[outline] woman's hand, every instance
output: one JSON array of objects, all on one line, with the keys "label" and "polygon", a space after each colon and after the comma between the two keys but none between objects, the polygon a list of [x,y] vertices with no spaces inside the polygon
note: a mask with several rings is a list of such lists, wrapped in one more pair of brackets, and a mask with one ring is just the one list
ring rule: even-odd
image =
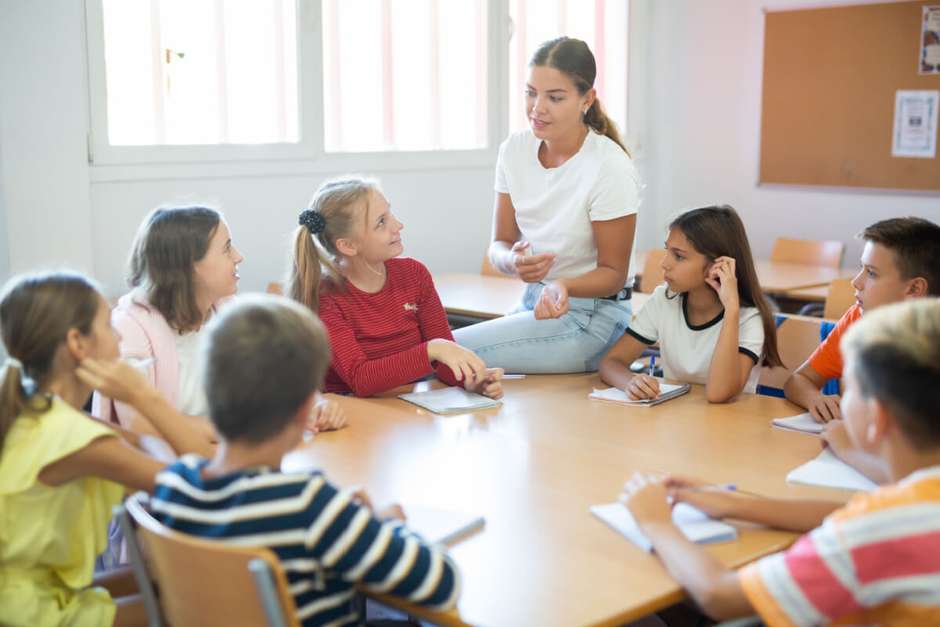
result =
[{"label": "woman's hand", "polygon": [[501,381],[504,371],[502,368],[486,368],[483,379],[479,383],[464,385],[467,391],[478,393],[493,399],[500,399],[503,395]]},{"label": "woman's hand", "polygon": [[562,282],[549,282],[542,290],[538,301],[534,309],[534,316],[536,320],[558,318],[569,312],[569,300],[567,287]]},{"label": "woman's hand", "polygon": [[708,271],[705,279],[706,283],[716,291],[723,306],[726,310],[737,310],[739,306],[738,286],[736,275],[736,260],[731,257],[723,256],[715,259]]},{"label": "woman's hand", "polygon": [[314,406],[312,410],[309,422],[309,427],[312,432],[316,433],[341,429],[347,425],[347,421],[345,413],[343,409],[339,403],[326,399],[320,398]]},{"label": "woman's hand", "polygon": [[660,389],[659,380],[651,376],[644,374],[636,374],[630,380],[625,390],[631,400],[639,400],[654,399],[658,397],[660,393]]},{"label": "woman's hand", "polygon": [[510,250],[513,268],[518,276],[524,281],[530,283],[536,283],[544,279],[547,275],[556,258],[555,253],[542,253],[530,255],[525,252],[531,247],[527,241],[517,241],[512,246]]},{"label": "woman's hand", "polygon": [[486,370],[485,363],[472,351],[451,341],[437,338],[430,340],[427,344],[428,357],[431,362],[439,362],[449,367],[458,381],[464,382],[465,387],[472,385],[479,385],[485,376]]},{"label": "woman's hand", "polygon": [[120,359],[106,360],[87,358],[82,360],[76,371],[76,376],[84,383],[111,399],[136,407],[142,391],[152,391],[153,387],[143,374],[135,367]]}]

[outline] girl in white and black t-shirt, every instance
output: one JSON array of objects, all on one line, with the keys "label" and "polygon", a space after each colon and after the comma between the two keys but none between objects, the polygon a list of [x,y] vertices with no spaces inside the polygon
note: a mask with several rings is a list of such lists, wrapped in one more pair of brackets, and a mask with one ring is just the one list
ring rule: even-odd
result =
[{"label": "girl in white and black t-shirt", "polygon": [[773,366],[782,365],[776,348],[776,329],[771,311],[761,291],[744,227],[737,213],[729,206],[698,208],[683,214],[670,224],[666,245],[667,253],[662,263],[666,284],[657,288],[624,335],[600,362],[600,373],[603,381],[625,390],[633,399],[654,398],[659,394],[658,380],[645,374],[633,374],[628,367],[651,344],[659,342],[664,378],[705,385],[709,402],[727,402],[742,391],[755,392],[760,363]]}]

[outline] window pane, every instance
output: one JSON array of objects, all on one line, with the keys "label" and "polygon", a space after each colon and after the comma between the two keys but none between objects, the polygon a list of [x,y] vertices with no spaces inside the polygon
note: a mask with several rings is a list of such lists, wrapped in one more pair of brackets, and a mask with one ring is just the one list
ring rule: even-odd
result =
[{"label": "window pane", "polygon": [[405,150],[469,149],[486,147],[486,1],[479,0],[323,0],[325,149],[330,152]]},{"label": "window pane", "polygon": [[179,145],[283,143],[298,141],[297,37],[295,2],[288,0],[103,0],[109,141],[113,145]]},{"label": "window pane", "polygon": [[606,111],[623,135],[626,125],[627,103],[626,97],[627,67],[628,0],[521,0],[510,0],[510,14],[514,27],[509,49],[510,56],[509,79],[509,115],[510,131],[517,131],[526,128],[524,92],[529,60],[540,44],[563,35],[586,41],[595,57],[597,72],[595,88]]}]

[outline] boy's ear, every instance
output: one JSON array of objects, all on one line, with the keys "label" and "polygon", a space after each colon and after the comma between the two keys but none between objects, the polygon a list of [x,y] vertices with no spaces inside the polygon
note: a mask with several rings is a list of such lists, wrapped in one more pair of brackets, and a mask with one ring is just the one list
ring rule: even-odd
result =
[{"label": "boy's ear", "polygon": [[872,398],[867,401],[870,405],[869,410],[869,420],[864,434],[865,444],[865,448],[874,449],[880,445],[895,427],[895,421],[893,416],[886,406],[879,399]]},{"label": "boy's ear", "polygon": [[358,247],[352,239],[346,238],[338,238],[336,241],[336,248],[338,252],[347,257],[355,256],[358,252]]},{"label": "boy's ear", "polygon": [[919,298],[927,296],[929,287],[927,280],[923,277],[916,277],[909,280],[906,295],[909,298]]}]

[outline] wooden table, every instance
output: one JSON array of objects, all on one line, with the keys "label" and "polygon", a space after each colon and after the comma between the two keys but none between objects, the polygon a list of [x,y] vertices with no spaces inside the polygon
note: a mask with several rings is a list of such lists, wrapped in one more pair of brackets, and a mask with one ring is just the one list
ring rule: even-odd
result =
[{"label": "wooden table", "polygon": [[[521,300],[525,289],[525,283],[517,279],[495,276],[467,273],[442,273],[434,276],[434,283],[446,312],[451,315],[456,315],[485,320],[499,317],[514,309]],[[634,313],[641,309],[649,295],[634,292],[632,302]]]},{"label": "wooden table", "polygon": [[800,264],[782,263],[765,260],[755,260],[755,266],[762,289],[765,293],[785,295],[794,291],[817,287],[825,287],[834,279],[854,276],[855,271],[848,268],[835,268]]},{"label": "wooden table", "polygon": [[[603,385],[595,374],[534,376],[504,382],[506,396],[502,407],[464,415],[439,417],[394,398],[373,399],[341,398],[351,425],[341,431],[323,434],[284,461],[287,469],[317,465],[341,485],[364,485],[378,503],[421,504],[481,514],[486,517],[486,528],[450,549],[462,572],[463,592],[457,611],[446,614],[417,613],[446,624],[521,625],[613,625],[632,620],[681,600],[684,594],[654,557],[641,551],[589,514],[588,506],[615,500],[625,480],[636,470],[693,475],[717,483],[735,483],[740,489],[776,496],[847,499],[848,492],[789,485],[783,480],[788,471],[818,454],[821,442],[815,437],[770,428],[769,419],[800,411],[782,399],[748,394],[730,405],[708,405],[699,385],[688,395],[652,408],[622,406],[587,399],[591,387]],[[726,564],[736,566],[789,545],[796,537],[792,533],[744,527],[737,541],[708,548]]]}]

